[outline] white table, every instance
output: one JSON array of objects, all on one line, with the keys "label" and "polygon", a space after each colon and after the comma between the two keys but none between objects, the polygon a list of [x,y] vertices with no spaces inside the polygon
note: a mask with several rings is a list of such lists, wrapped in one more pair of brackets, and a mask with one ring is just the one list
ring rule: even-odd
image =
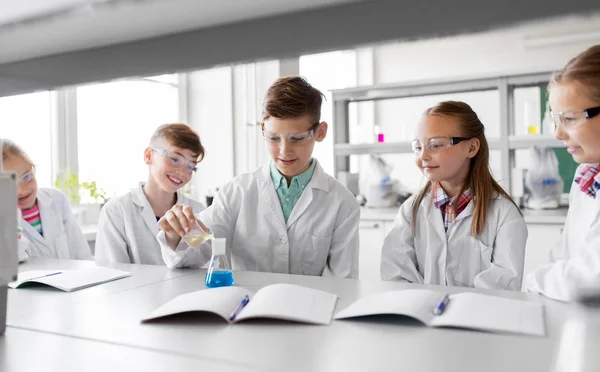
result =
[{"label": "white table", "polygon": [[162,372],[166,370],[179,371],[206,371],[210,369],[224,371],[249,371],[245,366],[212,361],[132,347],[128,347],[90,340],[80,339],[59,335],[13,328],[8,328],[4,336],[0,337],[0,370],[7,372],[81,371],[90,372],[138,371],[151,372]]},{"label": "white table", "polygon": [[[185,315],[150,324],[140,324],[140,319],[177,295],[205,288],[203,282],[205,270],[191,269],[170,271],[166,268],[140,265],[114,265],[113,267],[133,271],[133,277],[72,293],[35,289],[9,290],[7,336],[17,329],[49,333],[131,349],[149,350],[167,355],[252,370],[351,371],[409,370],[432,371],[507,371],[511,370],[548,371],[560,336],[560,329],[566,318],[568,306],[530,294],[500,291],[495,293],[499,296],[540,301],[546,304],[547,336],[542,338],[451,329],[433,329],[403,318],[393,317],[347,321],[335,321],[329,326],[305,325],[266,320],[245,322],[231,325],[216,317],[196,314]],[[273,283],[291,283],[332,292],[339,296],[336,312],[363,295],[381,291],[405,288],[426,287],[390,282],[367,281],[249,272],[234,272],[236,284],[254,290]],[[53,269],[83,266],[91,264],[73,261],[33,260],[20,269],[44,268]],[[459,292],[467,289],[430,286],[433,290]],[[159,356],[147,356],[154,359],[161,363]],[[57,354],[55,358],[65,357]]]}]

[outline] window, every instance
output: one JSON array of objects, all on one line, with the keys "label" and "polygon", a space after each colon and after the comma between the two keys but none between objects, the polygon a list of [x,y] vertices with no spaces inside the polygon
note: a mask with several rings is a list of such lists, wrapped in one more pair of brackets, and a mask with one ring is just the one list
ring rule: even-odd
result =
[{"label": "window", "polygon": [[81,87],[77,89],[78,168],[80,181],[96,181],[98,187],[104,190],[110,198],[125,193],[136,187],[138,183],[147,179],[148,169],[143,160],[143,151],[148,146],[151,135],[159,124],[179,122],[179,104],[178,89],[174,75],[139,79],[133,79]]},{"label": "window", "polygon": [[334,135],[333,111],[333,102],[330,90],[346,88],[356,86],[357,82],[357,73],[356,52],[352,50],[301,56],[299,62],[300,75],[305,77],[309,83],[318,89],[325,95],[326,99],[323,103],[321,113],[321,120],[328,123],[328,132],[327,136],[323,142],[316,145],[314,149],[313,156],[318,159],[326,173],[333,175],[334,161],[332,148]]},{"label": "window", "polygon": [[53,185],[52,174],[52,113],[54,109],[53,94],[49,92],[34,93],[0,98],[0,137],[10,139],[20,146],[29,156],[36,166],[38,186],[43,187],[49,187]]}]

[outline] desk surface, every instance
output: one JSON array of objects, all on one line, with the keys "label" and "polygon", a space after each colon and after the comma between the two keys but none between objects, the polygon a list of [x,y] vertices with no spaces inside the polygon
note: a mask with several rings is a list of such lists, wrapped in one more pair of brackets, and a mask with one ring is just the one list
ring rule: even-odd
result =
[{"label": "desk surface", "polygon": [[[494,292],[501,296],[542,302],[546,304],[546,338],[451,329],[434,329],[400,317],[391,317],[332,322],[330,326],[305,325],[266,320],[245,322],[229,325],[219,318],[207,315],[189,314],[150,324],[140,324],[140,319],[177,295],[202,289],[205,270],[195,269],[169,271],[164,267],[137,265],[116,265],[112,267],[133,271],[132,277],[69,294],[45,289],[29,289],[9,290],[7,339],[16,329],[47,332],[105,344],[159,352],[161,356],[178,356],[185,359],[198,360],[251,370],[354,371],[375,370],[468,371],[504,371],[511,370],[548,371],[560,337],[560,329],[566,318],[568,306],[530,294],[515,292]],[[336,311],[344,308],[358,298],[369,293],[405,288],[426,287],[409,284],[249,272],[234,272],[236,284],[255,291],[272,283],[291,283],[332,292],[339,296]],[[37,268],[65,268],[91,265],[85,262],[49,260],[33,260],[20,267],[22,271]],[[463,288],[426,286],[431,289],[450,292],[468,291]],[[160,356],[148,356],[160,363]]]},{"label": "desk surface", "polygon": [[211,360],[188,357],[139,348],[116,345],[97,341],[73,338],[66,336],[13,328],[8,328],[4,336],[0,337],[0,370],[8,372],[24,371],[25,372],[70,371],[103,372],[126,371],[162,372],[166,370],[177,371],[206,371],[210,368],[229,371],[249,371],[244,365],[228,364]]}]

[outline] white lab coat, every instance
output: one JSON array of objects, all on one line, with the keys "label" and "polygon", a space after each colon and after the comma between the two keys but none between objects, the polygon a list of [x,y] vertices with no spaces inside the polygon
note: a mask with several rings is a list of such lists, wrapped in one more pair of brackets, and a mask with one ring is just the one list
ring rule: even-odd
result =
[{"label": "white lab coat", "polygon": [[[99,217],[95,251],[95,261],[99,264],[110,262],[164,265],[161,249],[156,237],[159,231],[155,214],[147,198],[142,189],[143,182],[137,187],[127,194],[111,199],[102,209]],[[177,204],[189,204],[196,213],[201,211],[205,208],[201,203],[184,195],[178,190],[177,195]]]},{"label": "white lab coat", "polygon": [[70,205],[65,195],[60,190],[49,188],[39,188],[37,192],[37,199],[43,232],[43,236],[25,220],[21,217],[19,222],[22,229],[23,238],[19,243],[20,257],[23,261],[30,257],[37,257],[67,259],[92,259],[91,250],[72,213]]},{"label": "white lab coat", "polygon": [[381,274],[383,280],[397,280],[416,283],[496,289],[521,290],[525,248],[528,233],[525,222],[518,209],[508,200],[500,196],[494,199],[490,204],[485,228],[477,238],[471,234],[471,225],[473,214],[473,202],[469,203],[445,232],[441,211],[435,207],[430,194],[423,199],[418,211],[415,235],[411,227],[411,207],[415,196],[408,199],[401,207],[392,230],[385,239],[382,251]]},{"label": "white lab coat", "polygon": [[[226,238],[226,246],[231,255],[233,270],[240,270],[358,278],[358,250],[359,244],[358,227],[360,216],[360,208],[353,195],[334,178],[326,174],[318,163],[311,179],[293,209],[286,224],[279,200],[270,176],[270,164],[268,163],[251,173],[245,174],[232,179],[217,195],[213,204],[197,217],[210,228],[216,237]],[[170,255],[164,257],[168,267],[201,266],[207,263],[211,256],[210,245],[205,243],[199,250],[180,244],[176,251],[171,250]],[[167,245],[162,231],[158,237],[162,245]]]},{"label": "white lab coat", "polygon": [[579,185],[573,182],[570,193],[570,204],[560,243],[551,248],[550,257],[551,263],[541,266],[527,276],[526,281],[526,287],[528,291],[537,292],[554,299],[565,301],[572,300],[574,295],[571,289],[578,284],[585,284],[586,281],[600,278],[600,194],[594,199],[582,192]]}]

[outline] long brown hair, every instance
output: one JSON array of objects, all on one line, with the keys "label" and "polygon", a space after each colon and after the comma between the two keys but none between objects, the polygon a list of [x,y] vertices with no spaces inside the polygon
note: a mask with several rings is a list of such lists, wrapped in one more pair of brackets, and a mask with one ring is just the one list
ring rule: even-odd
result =
[{"label": "long brown hair", "polygon": [[[489,168],[489,147],[484,132],[484,127],[477,115],[467,103],[456,101],[444,101],[424,111],[423,116],[430,115],[441,116],[454,119],[454,122],[458,124],[460,135],[462,137],[479,139],[480,145],[479,151],[470,161],[469,171],[458,196],[469,189],[471,193],[474,207],[471,229],[473,235],[478,236],[484,229],[491,200],[499,194],[516,205],[512,199],[493,178]],[[411,207],[412,215],[411,225],[414,233],[416,227],[418,209],[424,198],[432,189],[432,182],[428,181],[414,200]],[[455,208],[459,198],[454,199],[452,207]]]},{"label": "long brown hair", "polygon": [[554,74],[549,84],[549,92],[554,85],[575,83],[584,88],[589,98],[596,102],[600,102],[600,45],[595,45],[582,52],[567,63],[564,68]]}]

